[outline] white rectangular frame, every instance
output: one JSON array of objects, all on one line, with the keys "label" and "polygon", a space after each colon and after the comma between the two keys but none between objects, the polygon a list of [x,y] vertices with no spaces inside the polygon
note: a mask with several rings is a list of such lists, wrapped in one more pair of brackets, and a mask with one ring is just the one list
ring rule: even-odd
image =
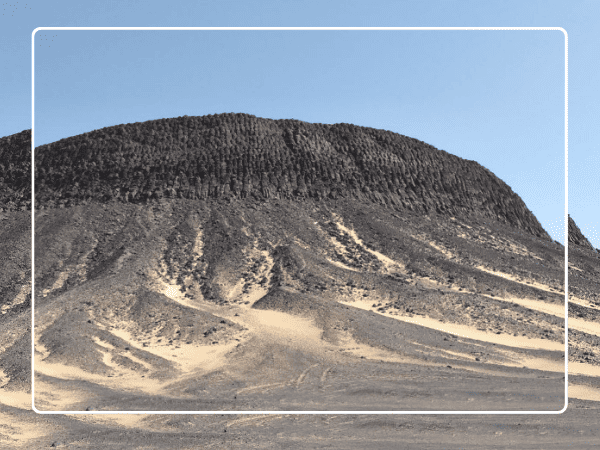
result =
[{"label": "white rectangular frame", "polygon": [[[424,414],[428,415],[451,414],[479,415],[486,414],[522,414],[539,415],[564,413],[568,407],[568,34],[563,27],[38,27],[32,31],[32,126],[31,141],[32,159],[31,163],[32,195],[31,203],[32,219],[32,286],[31,297],[32,307],[31,348],[32,410],[39,414],[230,414],[386,414]],[[565,400],[563,408],[557,411],[40,411],[35,406],[35,369],[34,365],[35,355],[34,325],[35,301],[35,243],[35,196],[34,169],[35,103],[35,34],[39,31],[69,31],[89,30],[106,31],[116,30],[123,31],[129,30],[138,31],[258,31],[412,31],[418,30],[437,31],[561,31],[565,38],[565,113],[564,117],[565,135],[565,209],[564,213],[565,269]]]}]

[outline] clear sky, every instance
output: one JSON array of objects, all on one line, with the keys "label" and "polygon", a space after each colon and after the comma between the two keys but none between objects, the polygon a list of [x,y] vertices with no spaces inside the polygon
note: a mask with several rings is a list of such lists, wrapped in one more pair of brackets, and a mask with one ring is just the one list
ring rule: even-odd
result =
[{"label": "clear sky", "polygon": [[[523,199],[554,239],[564,242],[564,34],[558,31],[57,31],[48,30],[35,33],[35,144],[37,145],[111,125],[185,115],[243,112],[270,118],[293,118],[311,122],[332,123],[345,122],[395,131],[416,138],[464,158],[478,161],[510,185]],[[130,2],[14,1],[1,4],[0,29],[0,137],[31,127],[31,33],[35,27],[82,26],[510,26],[564,27],[569,34],[569,212],[595,246],[600,248],[600,95],[595,68],[600,65],[600,35],[595,18],[600,17],[600,2],[506,1],[291,1],[287,2],[227,1]]]}]

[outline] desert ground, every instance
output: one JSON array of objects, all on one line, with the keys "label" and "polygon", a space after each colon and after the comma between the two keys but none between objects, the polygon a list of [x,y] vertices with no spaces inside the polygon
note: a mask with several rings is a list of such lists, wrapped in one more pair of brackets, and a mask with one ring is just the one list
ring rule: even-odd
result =
[{"label": "desert ground", "polygon": [[[560,415],[535,415],[526,413],[560,411],[565,404],[564,341],[564,246],[519,233],[492,221],[455,219],[444,221],[376,209],[359,211],[345,204],[299,206],[281,201],[221,205],[183,200],[144,207],[132,205],[94,205],[36,211],[34,366],[34,406],[41,411],[61,411],[65,414],[38,414],[31,409],[31,313],[26,300],[32,286],[23,283],[3,310],[0,334],[2,444],[9,448],[358,448],[375,444],[379,448],[467,449],[482,448],[592,448],[600,442],[595,410],[600,406],[598,343],[600,336],[599,266],[596,254],[575,248],[570,255],[569,344],[569,409]],[[27,242],[26,215],[13,214],[3,222],[12,242]],[[518,411],[526,414],[449,414],[454,411]],[[447,415],[388,414],[392,412],[438,411]],[[153,411],[159,414],[114,414],[110,411]],[[166,414],[203,411],[210,414]],[[305,411],[324,414],[292,414]]]}]

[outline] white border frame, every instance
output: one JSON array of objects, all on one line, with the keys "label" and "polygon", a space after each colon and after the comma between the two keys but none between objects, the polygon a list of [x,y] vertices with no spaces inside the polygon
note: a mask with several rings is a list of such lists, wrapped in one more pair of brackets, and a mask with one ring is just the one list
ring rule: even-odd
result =
[{"label": "white border frame", "polygon": [[[229,414],[337,414],[425,414],[429,415],[450,414],[480,415],[485,414],[526,414],[530,415],[561,414],[568,408],[568,34],[563,27],[38,27],[32,31],[32,131],[31,139],[32,159],[31,163],[32,177],[32,197],[31,201],[32,221],[32,290],[31,295],[32,309],[31,346],[32,410],[39,414]],[[35,299],[35,273],[34,260],[35,224],[34,217],[35,211],[34,168],[35,103],[35,33],[43,31],[92,30],[108,31],[112,30],[155,31],[247,31],[251,30],[258,31],[321,31],[412,31],[416,30],[447,31],[561,31],[565,38],[565,115],[564,119],[565,129],[565,210],[564,214],[565,226],[565,338],[565,405],[560,411],[40,411],[35,406],[35,371],[34,364],[35,356],[34,325]]]}]

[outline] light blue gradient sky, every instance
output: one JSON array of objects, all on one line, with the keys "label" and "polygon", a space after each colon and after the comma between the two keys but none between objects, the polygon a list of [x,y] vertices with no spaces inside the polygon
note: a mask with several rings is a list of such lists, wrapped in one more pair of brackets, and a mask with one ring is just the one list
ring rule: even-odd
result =
[{"label": "light blue gradient sky", "polygon": [[[170,117],[231,112],[244,112],[268,118],[290,118],[323,123],[345,122],[395,131],[424,141],[463,158],[477,160],[517,191],[553,238],[563,242],[564,182],[564,35],[557,31],[336,31],[38,31],[35,36],[36,72],[36,145],[115,124]],[[267,2],[237,1],[203,2],[180,1],[168,6],[160,2],[11,2],[2,5],[0,67],[1,137],[31,127],[31,33],[35,27],[68,26],[548,26],[565,28],[569,34],[569,149],[570,213],[596,247],[600,247],[600,128],[598,124],[600,97],[593,67],[600,65],[597,43],[600,39],[593,17],[600,16],[599,2],[441,1],[314,2],[310,1]]]}]

